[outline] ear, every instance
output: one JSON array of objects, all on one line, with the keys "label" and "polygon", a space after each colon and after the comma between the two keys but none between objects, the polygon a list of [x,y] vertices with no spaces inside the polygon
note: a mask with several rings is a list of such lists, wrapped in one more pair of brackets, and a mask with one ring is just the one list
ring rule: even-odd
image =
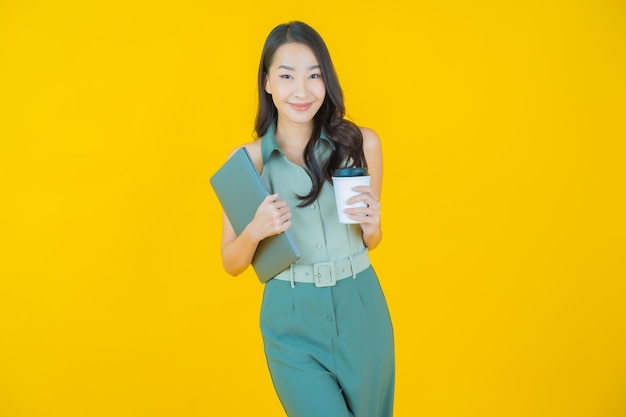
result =
[{"label": "ear", "polygon": [[272,94],[271,91],[268,74],[266,73],[265,72],[264,77],[265,91],[269,94],[271,95]]}]

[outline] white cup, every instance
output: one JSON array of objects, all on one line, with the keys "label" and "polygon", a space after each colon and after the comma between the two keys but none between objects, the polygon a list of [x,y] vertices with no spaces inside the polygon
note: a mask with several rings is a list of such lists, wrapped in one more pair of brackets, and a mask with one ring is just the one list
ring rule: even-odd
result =
[{"label": "white cup", "polygon": [[358,175],[352,176],[344,176],[346,175],[350,175],[350,171],[347,169],[337,170],[336,174],[341,171],[341,176],[332,176],[337,209],[339,223],[350,224],[360,223],[359,221],[351,219],[343,210],[347,208],[366,207],[367,205],[363,202],[359,202],[349,205],[346,202],[352,197],[361,193],[352,190],[354,187],[361,186],[370,186],[370,176],[366,174],[364,176],[362,172],[368,172],[364,169],[359,168],[355,169]]}]

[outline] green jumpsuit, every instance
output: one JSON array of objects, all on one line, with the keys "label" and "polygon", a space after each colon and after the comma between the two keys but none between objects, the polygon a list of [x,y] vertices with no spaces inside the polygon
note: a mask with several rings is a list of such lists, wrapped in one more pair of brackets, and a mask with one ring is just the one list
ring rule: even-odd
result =
[{"label": "green jumpsuit", "polygon": [[[292,225],[289,230],[301,254],[296,266],[307,271],[307,265],[317,265],[321,270],[332,264],[337,280],[323,286],[294,279],[291,267],[265,284],[260,319],[266,357],[274,386],[288,417],[392,417],[395,378],[393,330],[385,298],[374,270],[369,261],[359,225],[338,223],[333,187],[326,181],[316,201],[309,206],[298,208],[299,200],[294,196],[308,194],[312,183],[304,168],[287,161],[274,136],[275,127],[271,127],[262,140],[263,169],[262,176],[271,193],[279,193],[279,198],[287,201],[292,213]],[[335,145],[324,134],[315,147],[319,158],[327,157]]]}]

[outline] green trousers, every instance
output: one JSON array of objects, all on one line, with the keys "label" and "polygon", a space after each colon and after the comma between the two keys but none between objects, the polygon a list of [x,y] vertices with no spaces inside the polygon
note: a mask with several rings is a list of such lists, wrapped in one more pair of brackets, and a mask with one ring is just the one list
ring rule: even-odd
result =
[{"label": "green trousers", "polygon": [[376,274],[371,266],[353,278],[339,280],[335,286],[320,288],[308,283],[296,283],[294,289],[288,281],[270,280],[265,284],[260,321],[267,361],[274,386],[288,417],[391,417],[393,413],[394,381],[395,370],[393,332],[387,305]]}]

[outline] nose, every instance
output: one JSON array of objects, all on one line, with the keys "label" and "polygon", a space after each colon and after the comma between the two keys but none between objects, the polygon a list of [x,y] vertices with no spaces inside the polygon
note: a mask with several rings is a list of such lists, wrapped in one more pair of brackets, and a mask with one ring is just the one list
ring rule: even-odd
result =
[{"label": "nose", "polygon": [[293,95],[298,98],[303,98],[307,96],[308,90],[307,86],[306,79],[298,78],[300,79],[297,79]]}]

